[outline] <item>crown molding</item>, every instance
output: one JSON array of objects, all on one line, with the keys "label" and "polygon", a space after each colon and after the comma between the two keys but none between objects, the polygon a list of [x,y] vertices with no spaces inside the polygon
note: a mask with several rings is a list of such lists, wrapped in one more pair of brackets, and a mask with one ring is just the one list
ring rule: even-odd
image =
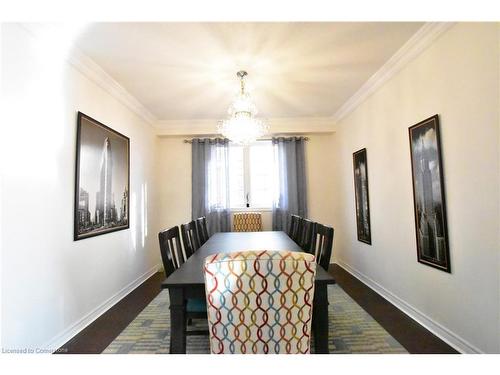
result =
[{"label": "crown molding", "polygon": [[[274,118],[268,119],[270,126],[270,133],[274,134],[327,133],[331,133],[335,131],[335,124],[331,117],[299,117],[297,118]],[[157,121],[154,125],[157,135],[166,137],[171,136],[189,136],[212,135],[216,134],[216,128],[218,119],[199,119],[195,120],[167,120]]]},{"label": "crown molding", "polygon": [[333,121],[337,123],[353,111],[370,96],[408,64],[424,51],[428,47],[442,34],[456,23],[450,22],[431,22],[423,25],[395,54],[374,74],[362,85],[360,89],[341,106],[333,116]]},{"label": "crown molding", "polygon": [[[341,107],[331,118],[322,117],[302,118],[276,118],[270,120],[271,129],[272,133],[315,133],[334,132],[336,124],[355,109],[405,66],[427,48],[442,34],[455,23],[432,22],[424,25],[349,99]],[[198,120],[159,120],[141,103],[113,78],[89,57],[76,47],[72,47],[66,57],[67,61],[75,68],[139,116],[156,130],[157,134],[161,136],[215,134],[216,119]],[[57,32],[57,28],[53,25],[29,23],[19,23],[23,28],[36,37],[43,37],[48,31]]]},{"label": "crown molding", "polygon": [[155,116],[141,103],[115,80],[90,58],[78,49],[73,47],[68,56],[68,62],[72,65],[79,71],[110,94],[112,96],[138,115],[150,125],[153,125],[157,120]]},{"label": "crown molding", "polygon": [[[113,97],[123,104],[149,124],[152,125],[157,121],[156,117],[141,103],[93,60],[79,49],[73,45],[65,56],[68,63],[70,64],[85,76],[107,92]],[[49,24],[29,23],[21,23],[20,25],[33,36],[39,38],[43,38],[52,35],[57,35],[58,31],[57,26]]]}]

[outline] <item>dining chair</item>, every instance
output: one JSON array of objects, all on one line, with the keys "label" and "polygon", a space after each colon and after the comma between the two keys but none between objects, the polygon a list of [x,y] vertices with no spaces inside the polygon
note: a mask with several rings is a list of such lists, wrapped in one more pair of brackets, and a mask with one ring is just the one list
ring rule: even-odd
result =
[{"label": "dining chair", "polygon": [[182,247],[180,239],[180,235],[178,225],[169,229],[159,232],[159,239],[161,256],[166,276],[168,277],[174,270],[180,267],[184,262],[184,257],[182,253]]},{"label": "dining chair", "polygon": [[197,230],[199,242],[199,246],[201,247],[209,238],[209,234],[208,233],[206,217],[201,217],[197,219],[196,220]]},{"label": "dining chair", "polygon": [[317,260],[318,264],[327,271],[329,267],[332,250],[334,234],[334,229],[330,227],[317,223],[314,226],[314,232],[313,236],[312,241],[311,253],[315,255]]},{"label": "dining chair", "polygon": [[314,229],[314,227],[316,223],[312,221],[307,219],[303,219],[302,222],[302,226],[301,235],[299,241],[299,245],[305,252],[310,253],[311,253]]},{"label": "dining chair", "polygon": [[299,231],[299,226],[301,218],[300,216],[292,214],[291,217],[290,225],[288,233],[289,237],[297,243]]},{"label": "dining chair", "polygon": [[198,238],[196,221],[194,220],[190,222],[181,225],[181,229],[182,239],[184,245],[184,249],[186,260],[200,247]]},{"label": "dining chair", "polygon": [[[158,236],[159,238],[160,250],[166,278],[168,277],[178,268],[184,263],[179,232],[179,227],[175,226],[167,230],[161,231]],[[192,319],[207,319],[206,302],[204,299],[196,298],[190,298],[186,300],[186,326],[190,325]],[[208,335],[208,330],[187,330],[187,327],[184,331],[184,335]],[[176,262],[175,258],[179,259],[180,261]]]},{"label": "dining chair", "polygon": [[278,354],[282,353],[297,354],[310,352],[312,311],[315,282],[316,264],[314,255],[301,252],[262,250],[264,251],[244,251],[232,253],[217,253],[206,258],[204,268],[205,283],[210,339],[210,349],[212,354]]},{"label": "dining chair", "polygon": [[290,223],[288,227],[287,233],[290,238],[294,237],[293,236],[293,233],[297,222],[298,216],[296,215],[290,215]]},{"label": "dining chair", "polygon": [[294,241],[298,244],[300,245],[300,242],[302,238],[304,229],[304,218],[299,216],[296,230],[295,237]]}]

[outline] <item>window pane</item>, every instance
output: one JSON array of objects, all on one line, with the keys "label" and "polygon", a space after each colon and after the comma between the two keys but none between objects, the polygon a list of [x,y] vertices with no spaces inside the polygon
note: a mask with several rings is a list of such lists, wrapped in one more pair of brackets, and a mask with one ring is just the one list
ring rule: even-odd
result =
[{"label": "window pane", "polygon": [[234,208],[238,208],[245,207],[244,175],[244,154],[242,146],[234,145],[230,145],[229,150],[229,180],[230,202],[230,207]]},{"label": "window pane", "polygon": [[250,193],[251,207],[264,208],[268,208],[272,206],[273,190],[273,185],[274,181],[273,176],[273,164],[274,156],[272,142],[270,141],[259,141],[250,146],[249,158],[250,160]]},{"label": "window pane", "polygon": [[211,149],[210,160],[208,166],[209,171],[208,178],[208,202],[210,209],[216,209],[225,208],[227,205],[227,178],[225,155],[226,151],[224,147],[220,146]]}]

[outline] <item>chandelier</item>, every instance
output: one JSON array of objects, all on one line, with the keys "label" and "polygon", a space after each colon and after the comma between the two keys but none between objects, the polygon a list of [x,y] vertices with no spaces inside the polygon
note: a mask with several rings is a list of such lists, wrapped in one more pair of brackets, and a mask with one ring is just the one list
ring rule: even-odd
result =
[{"label": "chandelier", "polygon": [[245,90],[245,77],[249,74],[245,71],[238,71],[237,76],[240,80],[240,91],[232,103],[228,110],[229,118],[225,120],[219,121],[217,128],[218,132],[231,141],[243,145],[247,145],[253,142],[258,138],[266,134],[269,130],[269,125],[262,120],[256,119],[257,109],[250,96]]}]

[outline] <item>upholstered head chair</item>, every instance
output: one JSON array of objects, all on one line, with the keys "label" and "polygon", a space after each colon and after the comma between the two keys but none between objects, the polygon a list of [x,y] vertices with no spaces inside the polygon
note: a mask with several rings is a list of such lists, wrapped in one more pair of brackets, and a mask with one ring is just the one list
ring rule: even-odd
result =
[{"label": "upholstered head chair", "polygon": [[274,353],[278,354],[285,353],[296,354],[310,352],[312,310],[316,264],[314,255],[299,252],[281,251],[245,251],[236,253],[214,254],[206,259],[204,268],[211,352],[219,354],[226,353]]}]

